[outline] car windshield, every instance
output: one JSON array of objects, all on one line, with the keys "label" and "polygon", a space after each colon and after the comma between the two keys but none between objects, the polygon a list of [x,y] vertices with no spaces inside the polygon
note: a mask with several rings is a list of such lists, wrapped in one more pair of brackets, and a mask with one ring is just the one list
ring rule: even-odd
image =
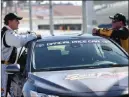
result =
[{"label": "car windshield", "polygon": [[54,41],[42,41],[36,42],[35,46],[34,47],[32,64],[33,70],[39,70],[55,68],[62,68],[79,67],[84,67],[103,66],[115,64],[127,65],[128,63],[128,59],[127,55],[120,50],[117,46],[110,41],[106,39],[75,39],[77,40],[72,40]]}]

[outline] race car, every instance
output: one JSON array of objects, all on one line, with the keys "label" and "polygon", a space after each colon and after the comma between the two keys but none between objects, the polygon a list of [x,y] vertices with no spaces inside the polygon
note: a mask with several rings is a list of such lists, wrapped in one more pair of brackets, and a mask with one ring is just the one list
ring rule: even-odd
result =
[{"label": "race car", "polygon": [[80,36],[74,35],[50,36],[44,37],[41,39],[31,41],[27,43],[26,48],[22,49],[19,55],[18,64],[13,65],[9,65],[6,70],[8,74],[13,74],[10,88],[11,92],[10,94],[16,97],[128,97],[128,62],[129,56],[125,50],[123,49],[116,43],[113,40],[104,38],[97,36],[93,36],[89,34],[79,35]]}]

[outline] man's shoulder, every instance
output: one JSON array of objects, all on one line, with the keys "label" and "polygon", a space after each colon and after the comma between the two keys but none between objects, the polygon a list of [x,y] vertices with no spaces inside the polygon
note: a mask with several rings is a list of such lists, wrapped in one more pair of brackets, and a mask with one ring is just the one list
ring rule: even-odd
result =
[{"label": "man's shoulder", "polygon": [[7,29],[8,31],[8,28],[4,26],[3,28],[2,26],[1,32],[3,32],[4,30],[4,33]]},{"label": "man's shoulder", "polygon": [[14,32],[10,27],[5,25],[5,26],[2,27],[1,31],[8,32],[12,32],[10,33]]},{"label": "man's shoulder", "polygon": [[4,35],[9,32],[10,32],[8,28],[5,26],[3,28],[2,26],[1,33],[1,37],[3,37],[3,35]]},{"label": "man's shoulder", "polygon": [[129,27],[128,29],[125,25],[123,28],[122,26],[119,30],[129,31]]}]

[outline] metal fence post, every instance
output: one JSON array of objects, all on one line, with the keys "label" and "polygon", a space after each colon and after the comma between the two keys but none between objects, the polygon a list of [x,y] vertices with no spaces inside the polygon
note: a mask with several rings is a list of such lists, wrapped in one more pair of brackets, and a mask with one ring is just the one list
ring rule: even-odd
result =
[{"label": "metal fence post", "polygon": [[30,31],[34,30],[32,28],[32,9],[31,0],[29,0],[29,19]]},{"label": "metal fence post", "polygon": [[54,35],[53,30],[54,30],[53,19],[53,9],[52,0],[49,0],[49,14],[50,22],[49,20],[50,24],[50,31],[51,35]]},{"label": "metal fence post", "polygon": [[86,14],[86,0],[82,0],[82,11],[83,23],[82,27],[83,31],[82,34],[86,33],[87,29],[87,21],[86,17],[87,19]]}]

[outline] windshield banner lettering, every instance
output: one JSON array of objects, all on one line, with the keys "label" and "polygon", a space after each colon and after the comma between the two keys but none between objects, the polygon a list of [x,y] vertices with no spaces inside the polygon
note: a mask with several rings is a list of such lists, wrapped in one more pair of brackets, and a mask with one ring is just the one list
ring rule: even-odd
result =
[{"label": "windshield banner lettering", "polygon": [[78,43],[80,44],[93,43],[93,44],[100,43],[98,44],[103,43],[109,43],[107,42],[109,41],[105,40],[100,39],[102,40],[95,39],[97,40],[94,39],[94,40],[89,39],[91,40],[78,40],[64,41],[58,41],[54,42],[42,43],[38,43],[37,42],[36,47],[42,47],[49,46],[60,45],[73,44]]}]

